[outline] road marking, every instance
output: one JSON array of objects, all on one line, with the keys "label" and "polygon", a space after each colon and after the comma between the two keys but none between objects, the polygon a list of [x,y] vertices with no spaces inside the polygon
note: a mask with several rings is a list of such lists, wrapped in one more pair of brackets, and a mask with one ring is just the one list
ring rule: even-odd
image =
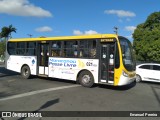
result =
[{"label": "road marking", "polygon": [[81,85],[71,85],[69,86],[64,86],[53,88],[46,89],[34,91],[26,93],[15,95],[3,98],[0,99],[0,101],[10,100],[11,99],[20,98],[33,95],[47,92],[59,90],[70,88],[77,87]]}]

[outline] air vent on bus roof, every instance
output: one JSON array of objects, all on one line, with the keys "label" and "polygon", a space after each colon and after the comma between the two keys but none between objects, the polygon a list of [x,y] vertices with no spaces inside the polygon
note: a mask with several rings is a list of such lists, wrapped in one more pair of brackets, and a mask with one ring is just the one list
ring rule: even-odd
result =
[{"label": "air vent on bus roof", "polygon": [[40,38],[47,38],[44,36],[40,36]]}]

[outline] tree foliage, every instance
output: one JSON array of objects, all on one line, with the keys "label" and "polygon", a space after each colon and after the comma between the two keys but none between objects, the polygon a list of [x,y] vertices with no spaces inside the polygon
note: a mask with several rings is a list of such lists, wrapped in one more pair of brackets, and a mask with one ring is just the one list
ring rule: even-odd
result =
[{"label": "tree foliage", "polygon": [[[11,38],[11,33],[14,32],[16,32],[17,29],[11,25],[7,26],[9,27],[4,26],[1,30],[0,35],[0,55],[4,55],[6,46],[6,41],[10,36]],[[5,38],[5,40],[3,39],[2,41],[2,38]]]},{"label": "tree foliage", "polygon": [[2,39],[3,37],[6,38],[11,37],[11,33],[14,32],[16,32],[16,28],[11,25],[9,25],[9,27],[4,26],[1,31],[0,36]]},{"label": "tree foliage", "polygon": [[5,51],[6,44],[4,43],[6,43],[4,39],[3,41],[0,42],[0,55],[4,55]]},{"label": "tree foliage", "polygon": [[134,42],[133,40],[133,45],[135,49],[136,53],[136,56],[137,60],[144,61],[150,61],[160,62],[160,12],[155,12],[148,16],[148,17],[146,21],[145,22],[138,25],[133,34]]}]

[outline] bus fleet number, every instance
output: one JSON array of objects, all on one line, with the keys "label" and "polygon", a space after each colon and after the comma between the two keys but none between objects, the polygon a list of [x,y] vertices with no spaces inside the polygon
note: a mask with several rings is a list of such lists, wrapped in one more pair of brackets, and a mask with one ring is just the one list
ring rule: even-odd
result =
[{"label": "bus fleet number", "polygon": [[93,66],[93,63],[92,62],[88,62],[87,61],[86,66]]}]

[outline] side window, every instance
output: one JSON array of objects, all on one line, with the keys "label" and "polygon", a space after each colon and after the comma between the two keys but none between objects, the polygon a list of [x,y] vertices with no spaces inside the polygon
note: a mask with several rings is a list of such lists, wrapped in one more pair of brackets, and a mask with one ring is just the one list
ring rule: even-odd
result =
[{"label": "side window", "polygon": [[8,42],[8,53],[11,55],[15,55],[16,53],[16,43],[14,42]]},{"label": "side window", "polygon": [[150,69],[151,68],[150,65],[143,65],[138,68],[145,69]]},{"label": "side window", "polygon": [[80,50],[79,48],[79,57],[86,58],[95,58],[96,56],[96,40],[81,40],[79,46]]},{"label": "side window", "polygon": [[78,57],[78,41],[64,41],[64,50],[63,50],[65,58],[66,57]]},{"label": "side window", "polygon": [[53,41],[51,44],[51,56],[56,57],[62,56],[61,47],[62,46],[61,41]]},{"label": "side window", "polygon": [[27,42],[26,45],[26,55],[36,55],[36,42]]},{"label": "side window", "polygon": [[153,65],[153,70],[157,70],[160,71],[160,66],[156,65]]},{"label": "side window", "polygon": [[25,42],[17,42],[16,54],[19,55],[24,55],[25,53]]},{"label": "side window", "polygon": [[96,48],[97,50],[96,46],[97,48],[96,40],[92,40],[89,42],[90,56],[91,58],[95,58],[96,56],[96,51],[97,53]]}]

